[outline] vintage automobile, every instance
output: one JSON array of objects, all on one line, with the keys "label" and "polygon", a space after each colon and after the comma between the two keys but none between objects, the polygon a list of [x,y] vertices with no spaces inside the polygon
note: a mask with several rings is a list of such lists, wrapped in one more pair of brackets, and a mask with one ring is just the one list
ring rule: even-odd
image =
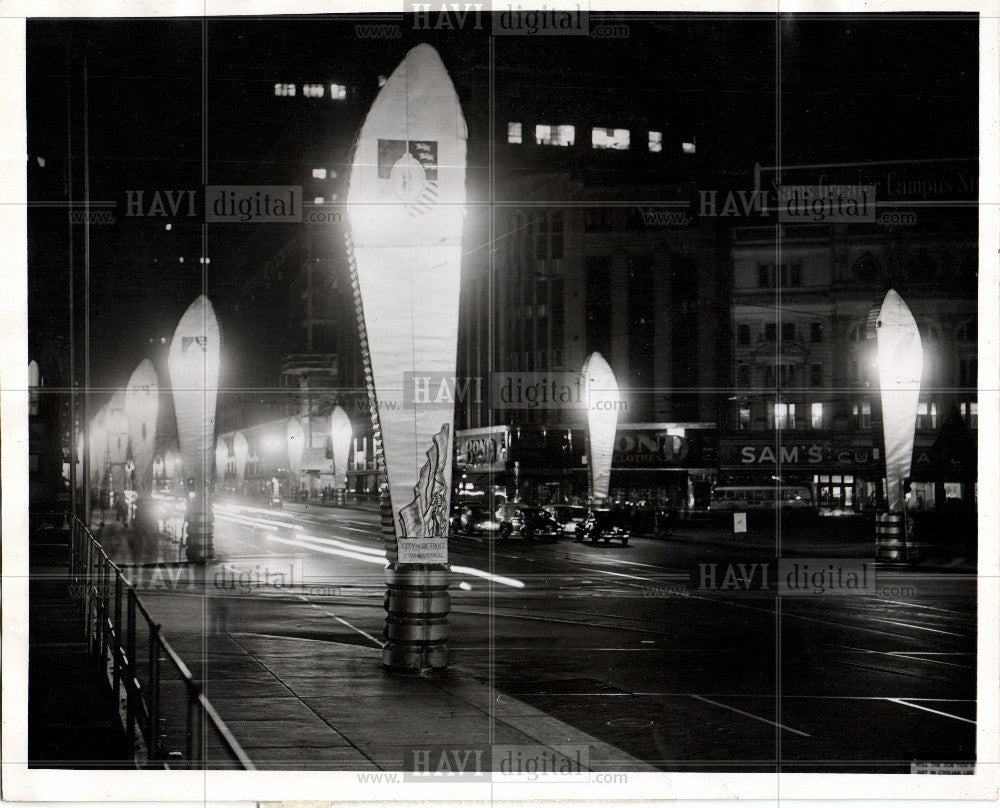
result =
[{"label": "vintage automobile", "polygon": [[577,530],[575,535],[577,541],[589,540],[594,543],[599,541],[608,542],[613,539],[621,542],[622,546],[627,546],[631,535],[630,518],[627,511],[607,508],[595,508],[590,510],[587,517]]},{"label": "vintage automobile", "polygon": [[545,510],[560,524],[562,532],[569,535],[575,535],[580,524],[584,522],[587,516],[588,512],[587,508],[582,506],[560,504],[545,506]]},{"label": "vintage automobile", "polygon": [[500,517],[499,530],[501,537],[506,538],[513,536],[519,536],[528,541],[533,541],[537,539],[557,540],[562,531],[561,525],[553,518],[549,512],[539,507],[518,504],[514,506],[507,505],[497,513]]}]

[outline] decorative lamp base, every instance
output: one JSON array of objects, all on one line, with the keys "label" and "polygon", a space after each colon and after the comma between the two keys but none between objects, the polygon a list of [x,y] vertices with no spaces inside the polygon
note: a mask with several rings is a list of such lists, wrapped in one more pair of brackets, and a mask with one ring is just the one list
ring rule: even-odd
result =
[{"label": "decorative lamp base", "polygon": [[189,562],[197,564],[204,564],[215,557],[213,544],[214,530],[213,520],[203,514],[197,514],[188,521],[186,556]]},{"label": "decorative lamp base", "polygon": [[434,564],[402,564],[395,561],[395,529],[387,493],[383,492],[381,500],[382,531],[386,541],[390,563],[386,570],[387,593],[385,599],[386,618],[385,635],[387,642],[382,651],[382,665],[397,672],[414,673],[447,668],[448,663],[448,615],[450,611],[450,596],[448,592],[450,572],[446,565]]}]

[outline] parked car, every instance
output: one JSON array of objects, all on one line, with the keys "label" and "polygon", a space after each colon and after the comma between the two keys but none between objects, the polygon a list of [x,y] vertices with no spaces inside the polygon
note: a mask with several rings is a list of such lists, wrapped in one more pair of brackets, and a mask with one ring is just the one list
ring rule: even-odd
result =
[{"label": "parked car", "polygon": [[469,534],[477,534],[494,531],[499,523],[487,507],[479,505],[459,505],[452,510],[451,525],[452,530]]},{"label": "parked car", "polygon": [[622,546],[627,546],[631,536],[630,519],[628,511],[605,508],[596,508],[591,510],[576,532],[576,541],[590,540],[595,543],[599,541],[607,542],[613,539],[621,542]]},{"label": "parked car", "polygon": [[497,513],[504,517],[499,523],[499,532],[502,537],[520,536],[528,541],[539,539],[557,540],[562,531],[561,525],[545,510],[539,507],[523,505],[517,505],[512,508],[508,506]]},{"label": "parked car", "polygon": [[566,505],[550,505],[545,507],[546,511],[560,524],[562,532],[569,535],[575,535],[579,527],[586,519],[588,512],[587,508],[582,506]]}]

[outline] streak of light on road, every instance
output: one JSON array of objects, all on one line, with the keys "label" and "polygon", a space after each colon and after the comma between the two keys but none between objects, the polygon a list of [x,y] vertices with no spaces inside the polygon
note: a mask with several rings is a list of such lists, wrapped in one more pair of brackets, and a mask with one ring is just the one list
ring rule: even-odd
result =
[{"label": "streak of light on road", "polygon": [[452,573],[464,574],[488,580],[515,588],[525,588],[525,583],[519,580],[489,573],[475,568],[460,566],[451,566]]},{"label": "streak of light on road", "polygon": [[887,698],[884,700],[905,706],[950,718],[975,725],[976,721],[934,709],[921,705],[912,703],[904,699],[898,698]]},{"label": "streak of light on road", "polygon": [[773,721],[710,699],[694,694],[688,694],[692,698],[723,708],[750,718],[766,723],[784,730],[790,732],[806,737],[812,737],[809,733],[794,729]]},{"label": "streak of light on road", "polygon": [[344,550],[334,547],[322,545],[300,539],[283,538],[270,533],[266,540],[279,543],[303,548],[330,555],[335,555],[376,564],[385,568],[388,563],[384,556],[380,557],[365,553]]}]

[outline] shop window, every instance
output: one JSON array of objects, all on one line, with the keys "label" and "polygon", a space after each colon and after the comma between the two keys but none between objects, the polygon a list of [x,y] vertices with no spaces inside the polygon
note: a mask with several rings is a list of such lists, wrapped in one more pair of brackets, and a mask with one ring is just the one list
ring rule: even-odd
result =
[{"label": "shop window", "polygon": [[816,429],[818,430],[823,428],[823,404],[819,402],[815,402],[810,405],[810,424],[812,429]]},{"label": "shop window", "polygon": [[946,499],[962,499],[962,484],[957,482],[944,482],[944,491]]},{"label": "shop window", "polygon": [[937,429],[937,414],[938,414],[936,402],[919,402],[917,408],[916,429]]},{"label": "shop window", "polygon": [[507,141],[511,144],[522,144],[522,122],[508,122],[508,132]]}]

